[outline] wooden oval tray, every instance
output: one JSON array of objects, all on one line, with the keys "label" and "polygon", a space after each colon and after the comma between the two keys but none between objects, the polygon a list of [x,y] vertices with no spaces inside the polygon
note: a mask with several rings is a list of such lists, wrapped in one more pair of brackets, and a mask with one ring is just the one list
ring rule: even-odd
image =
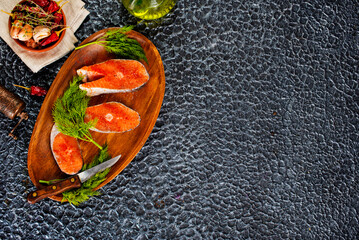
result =
[{"label": "wooden oval tray", "polygon": [[[151,41],[138,32],[132,31],[127,35],[137,40],[141,45],[145,51],[148,63],[142,62],[145,66],[150,76],[149,80],[143,87],[136,91],[129,93],[122,93],[102,95],[91,98],[89,105],[94,105],[110,101],[115,101],[120,102],[133,109],[139,113],[141,118],[140,125],[134,130],[124,133],[115,133],[105,134],[90,131],[96,142],[102,145],[107,142],[109,146],[109,152],[112,157],[122,154],[121,158],[111,169],[106,179],[97,189],[102,187],[118,175],[132,160],[144,145],[152,130],[157,119],[163,100],[165,89],[165,79],[164,70],[161,58],[156,48]],[[105,61],[109,59],[115,58],[115,56],[106,52],[104,47],[94,44],[74,51],[69,57],[64,64],[57,75],[50,88],[38,115],[29,145],[28,156],[28,170],[31,180],[38,190],[46,186],[39,183],[39,180],[46,180],[66,178],[68,176],[60,171],[53,157],[50,146],[50,133],[54,122],[51,114],[54,103],[58,97],[62,96],[63,92],[67,89],[69,83],[76,74],[76,70],[82,67]],[[99,150],[94,144],[86,142],[80,141],[80,146],[82,150],[84,162],[90,162]],[[82,42],[81,45],[94,41],[104,36],[107,31],[117,29],[115,28],[108,28],[100,31],[92,35]],[[54,200],[61,201],[62,197],[61,195],[50,197]]]}]

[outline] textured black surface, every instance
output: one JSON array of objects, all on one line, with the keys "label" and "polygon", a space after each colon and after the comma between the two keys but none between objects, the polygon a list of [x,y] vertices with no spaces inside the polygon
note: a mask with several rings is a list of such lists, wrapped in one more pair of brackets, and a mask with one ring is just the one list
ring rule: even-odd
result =
[{"label": "textured black surface", "polygon": [[[19,140],[15,142],[7,138],[7,132],[16,122],[4,118],[0,118],[0,239],[263,239],[356,239],[359,234],[358,213],[359,209],[358,184],[359,177],[358,146],[359,115],[358,60],[358,40],[359,1],[314,0],[310,1],[256,1],[184,0],[178,2],[174,12],[167,17],[162,25],[152,28],[141,25],[136,28],[156,45],[163,59],[166,76],[166,92],[162,109],[155,127],[144,147],[128,167],[116,178],[102,189],[103,196],[94,198],[77,208],[47,199],[35,205],[28,204],[25,199],[28,191],[34,189],[27,172],[27,150],[31,135],[43,98],[31,97],[23,90],[14,88],[11,84],[50,86],[67,56],[34,74],[29,70],[4,42],[0,39],[0,82],[25,99],[30,119],[18,129]],[[75,34],[81,41],[100,29],[136,22],[116,0],[97,1],[88,0],[86,8],[92,13]]]}]

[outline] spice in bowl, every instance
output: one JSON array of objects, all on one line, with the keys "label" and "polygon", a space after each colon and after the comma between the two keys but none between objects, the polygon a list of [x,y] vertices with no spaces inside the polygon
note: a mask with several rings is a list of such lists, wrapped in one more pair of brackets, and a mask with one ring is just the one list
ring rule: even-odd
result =
[{"label": "spice in bowl", "polygon": [[58,2],[51,0],[23,0],[11,11],[9,20],[9,32],[11,37],[22,47],[31,51],[45,51],[51,49],[61,41],[64,35],[63,31],[67,28],[64,14],[62,8],[67,2],[66,2],[60,6],[62,0]]}]

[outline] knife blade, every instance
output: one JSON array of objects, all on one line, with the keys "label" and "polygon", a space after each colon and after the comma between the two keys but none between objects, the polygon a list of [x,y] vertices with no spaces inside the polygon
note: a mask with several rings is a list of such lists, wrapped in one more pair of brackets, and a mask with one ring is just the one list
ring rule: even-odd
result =
[{"label": "knife blade", "polygon": [[65,191],[75,188],[79,188],[84,182],[88,180],[97,173],[102,171],[112,166],[120,159],[121,155],[119,155],[111,159],[93,167],[85,171],[79,173],[71,177],[61,181],[57,182],[42,189],[32,192],[28,195],[27,200],[29,203],[33,204],[47,197],[59,194]]}]

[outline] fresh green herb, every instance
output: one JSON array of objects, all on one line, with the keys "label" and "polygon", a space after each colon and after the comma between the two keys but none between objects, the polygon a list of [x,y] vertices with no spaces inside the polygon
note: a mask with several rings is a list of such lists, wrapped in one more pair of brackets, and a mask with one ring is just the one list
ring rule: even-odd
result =
[{"label": "fresh green herb", "polygon": [[143,49],[137,40],[127,37],[126,33],[132,30],[133,26],[125,26],[117,30],[113,30],[106,32],[104,37],[96,41],[85,44],[81,46],[76,47],[75,50],[94,44],[97,44],[105,47],[106,51],[110,52],[122,57],[137,60],[144,60],[148,63],[146,56]]},{"label": "fresh green herb", "polygon": [[[111,168],[108,168],[103,171],[98,173],[88,180],[82,184],[80,188],[74,190],[70,190],[62,193],[63,195],[63,202],[67,200],[70,204],[77,206],[81,203],[86,201],[92,196],[100,195],[100,191],[94,191],[93,189],[100,185],[105,180],[107,175]],[[82,170],[86,170],[91,168],[101,163],[110,159],[108,152],[108,146],[106,143],[103,148],[90,164],[85,164]]]},{"label": "fresh green herb", "polygon": [[[92,196],[96,196],[102,194],[98,191],[94,191],[93,189],[100,185],[105,180],[107,175],[111,168],[108,168],[103,171],[96,174],[91,178],[82,184],[80,188],[73,190],[66,191],[62,193],[63,197],[62,202],[68,201],[71,204],[77,206],[82,203],[88,200]],[[108,152],[108,146],[106,143],[102,148],[97,156],[96,155],[90,164],[84,164],[82,171],[84,171],[110,159],[111,158]],[[65,179],[54,179],[47,181],[43,180],[39,180],[39,182],[45,184],[50,185]]]},{"label": "fresh green herb", "polygon": [[66,135],[85,141],[91,142],[101,149],[103,148],[97,143],[93,139],[89,130],[91,127],[95,126],[96,122],[92,121],[85,123],[84,120],[86,109],[88,105],[90,98],[86,96],[87,92],[80,89],[79,84],[83,77],[75,76],[70,84],[70,85],[61,98],[58,98],[55,103],[52,112],[53,117],[56,125],[60,132]]}]

